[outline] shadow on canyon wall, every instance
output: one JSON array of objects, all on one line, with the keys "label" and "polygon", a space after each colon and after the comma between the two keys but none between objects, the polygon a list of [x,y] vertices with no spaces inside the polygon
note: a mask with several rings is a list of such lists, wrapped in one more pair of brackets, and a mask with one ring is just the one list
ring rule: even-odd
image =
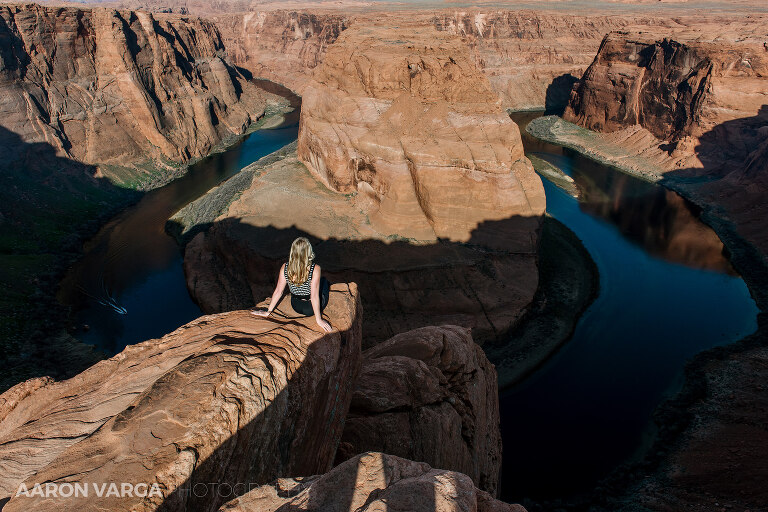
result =
[{"label": "shadow on canyon wall", "polygon": [[768,311],[768,231],[765,224],[768,212],[768,105],[762,105],[754,117],[737,119],[718,124],[699,138],[700,143],[693,149],[703,164],[704,168],[685,168],[665,173],[660,183],[673,190],[679,190],[697,203],[702,205],[702,220],[714,228],[726,246],[732,264],[745,280],[761,311]]},{"label": "shadow on canyon wall", "polygon": [[53,340],[66,317],[66,312],[55,299],[55,290],[64,268],[78,256],[82,238],[96,232],[100,224],[120,209],[137,200],[142,193],[114,186],[107,178],[98,177],[96,168],[59,155],[56,148],[46,143],[27,143],[17,134],[0,126],[0,172],[3,182],[0,192],[0,297],[0,366],[4,368],[0,384],[0,391],[29,378],[48,375],[58,379],[72,377],[103,357],[75,340]]},{"label": "shadow on canyon wall", "polygon": [[[538,285],[536,262],[541,218],[516,216],[505,220],[483,222],[474,230],[466,243],[443,240],[430,244],[416,245],[405,240],[370,240],[322,239],[295,227],[281,229],[270,226],[258,227],[234,218],[194,226],[186,240],[205,231],[205,246],[196,245],[191,255],[189,243],[185,248],[185,272],[192,297],[206,314],[248,308],[272,294],[281,264],[287,259],[294,238],[305,235],[313,244],[317,262],[331,282],[357,282],[364,307],[364,349],[403,331],[425,326],[449,323],[473,328],[473,336],[479,343],[501,341],[528,306]],[[179,232],[181,226],[170,220],[166,227],[169,232]]]},{"label": "shadow on canyon wall", "polygon": [[569,73],[554,78],[546,90],[545,97],[545,113],[548,115],[562,115],[569,101],[572,88],[579,81],[577,77]]}]

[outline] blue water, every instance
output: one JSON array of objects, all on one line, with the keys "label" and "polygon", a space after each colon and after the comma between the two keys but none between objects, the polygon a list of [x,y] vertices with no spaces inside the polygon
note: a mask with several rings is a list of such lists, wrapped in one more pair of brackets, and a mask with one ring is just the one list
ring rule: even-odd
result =
[{"label": "blue water", "polygon": [[[735,274],[717,246],[715,234],[699,223],[693,207],[671,192],[594,163],[573,152],[525,138],[526,148],[571,175],[579,187],[588,191],[578,200],[544,179],[548,213],[568,226],[581,240],[599,268],[600,284],[598,297],[579,320],[571,341],[535,374],[500,396],[503,445],[502,498],[512,500],[565,497],[590,489],[613,468],[637,453],[652,430],[651,415],[662,399],[680,388],[685,361],[703,350],[739,339],[755,331],[758,310],[743,280]],[[523,127],[529,116],[516,119]],[[676,237],[680,232],[697,236]]]},{"label": "blue water", "polygon": [[[110,355],[120,352],[127,345],[162,336],[200,316],[202,312],[189,296],[183,272],[181,251],[174,239],[165,233],[164,228],[167,219],[177,211],[247,165],[295,140],[299,131],[295,116],[291,116],[280,128],[256,131],[223,153],[213,155],[191,166],[188,173],[164,187],[147,193],[139,202],[113,219],[86,245],[83,258],[71,269],[62,284],[60,300],[76,309],[74,335],[82,341],[93,345]],[[122,307],[127,314],[118,313]]]}]

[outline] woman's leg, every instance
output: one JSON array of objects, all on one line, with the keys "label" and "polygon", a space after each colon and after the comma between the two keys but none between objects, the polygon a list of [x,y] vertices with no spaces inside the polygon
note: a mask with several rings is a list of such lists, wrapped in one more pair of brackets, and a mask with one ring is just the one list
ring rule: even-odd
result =
[{"label": "woman's leg", "polygon": [[320,288],[321,311],[325,309],[326,305],[328,304],[330,291],[330,284],[328,280],[323,276],[321,277]]}]

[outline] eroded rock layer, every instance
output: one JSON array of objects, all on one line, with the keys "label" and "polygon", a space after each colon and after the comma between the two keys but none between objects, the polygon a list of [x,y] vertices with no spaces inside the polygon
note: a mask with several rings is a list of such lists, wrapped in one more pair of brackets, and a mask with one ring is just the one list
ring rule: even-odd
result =
[{"label": "eroded rock layer", "polygon": [[418,512],[446,512],[460,510],[483,512],[526,512],[522,506],[509,504],[498,501],[474,486],[470,478],[460,473],[432,468],[427,463],[410,461],[388,454],[369,452],[344,462],[326,474],[301,479],[293,478],[280,479],[229,502],[220,508],[218,512],[276,512],[285,510],[327,512],[345,512],[351,510],[362,512],[371,512],[384,510]]},{"label": "eroded rock layer", "polygon": [[320,181],[340,193],[357,193],[357,203],[377,230],[418,241],[431,241],[438,238],[464,242],[480,238],[473,232],[481,222],[517,219],[514,231],[492,233],[483,242],[512,251],[531,251],[545,205],[543,186],[524,155],[518,128],[503,111],[487,79],[475,65],[465,45],[457,37],[426,27],[412,24],[393,27],[371,25],[350,27],[329,49],[322,66],[315,71],[314,80],[304,93],[297,155]]},{"label": "eroded rock layer", "polygon": [[[88,164],[136,165],[154,161],[178,163],[206,155],[226,137],[239,134],[264,113],[266,94],[247,80],[229,63],[218,29],[209,21],[140,12],[99,9],[55,8],[30,5],[0,7],[0,126],[14,133],[27,143],[43,142],[54,147],[62,155]],[[21,147],[1,147],[4,158],[13,156]]]},{"label": "eroded rock layer", "polygon": [[287,304],[275,312],[274,319],[259,318],[245,311],[202,317],[159,339],[140,343],[66,381],[23,383],[0,396],[0,499],[14,494],[22,481],[31,490],[35,483],[84,482],[88,485],[117,482],[159,484],[163,496],[95,496],[66,498],[15,496],[3,507],[7,511],[80,509],[129,510],[213,510],[225,501],[218,492],[189,492],[197,484],[265,483],[283,475],[309,476],[330,470],[360,363],[361,313],[356,285],[333,285],[326,313],[336,331],[326,334],[310,319],[298,318]]},{"label": "eroded rock layer", "polygon": [[463,473],[471,477],[477,487],[495,495],[497,490],[501,459],[501,440],[499,428],[498,392],[496,371],[479,346],[474,343],[468,329],[452,326],[422,328],[400,334],[364,352],[361,372],[356,383],[351,406],[336,460],[343,460],[367,451],[377,451],[427,463],[434,467]]},{"label": "eroded rock layer", "polygon": [[350,24],[350,17],[341,13],[319,13],[308,11],[281,11],[262,11],[212,16],[211,19],[221,32],[223,41],[231,58],[236,65],[250,71],[255,77],[264,78],[284,85],[301,94],[307,85],[315,68],[321,63],[327,49]]}]

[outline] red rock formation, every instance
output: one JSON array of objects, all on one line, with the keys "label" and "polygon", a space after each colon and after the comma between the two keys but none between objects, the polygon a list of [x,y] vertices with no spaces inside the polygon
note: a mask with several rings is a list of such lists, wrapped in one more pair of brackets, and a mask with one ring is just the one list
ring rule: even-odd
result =
[{"label": "red rock formation", "polygon": [[768,59],[764,50],[756,45],[731,45],[720,43],[681,43],[666,39],[659,41],[625,33],[611,33],[605,37],[596,57],[574,92],[564,116],[568,120],[597,131],[611,131],[638,124],[661,140],[676,141],[686,136],[698,137],[712,127],[727,120],[754,115],[765,101],[764,90]]},{"label": "red rock formation", "polygon": [[[24,142],[44,142],[53,146],[64,156],[87,163],[133,166],[155,162],[178,163],[206,155],[225,138],[242,133],[250,124],[264,114],[267,95],[237,72],[227,59],[219,33],[211,21],[135,12],[98,9],[54,8],[30,5],[0,7],[0,39],[4,44],[0,56],[0,125],[20,136]],[[11,154],[15,148],[1,148]]]},{"label": "red rock formation", "polygon": [[410,461],[395,456],[378,453],[365,453],[341,464],[328,473],[303,479],[285,478],[261,487],[222,506],[218,512],[276,512],[280,510],[288,510],[312,512],[345,512],[349,511],[370,512],[384,510],[391,510],[415,512],[446,512],[460,510],[483,512],[526,512],[522,506],[504,503],[496,500],[483,491],[476,489],[469,477],[460,473],[431,468],[428,464]]},{"label": "red rock formation", "polygon": [[372,25],[354,26],[343,33],[329,51],[304,94],[297,154],[316,177],[332,189],[344,193],[357,193],[357,202],[376,230],[420,241],[430,241],[439,238],[468,242],[473,230],[482,222],[518,218],[514,230],[490,235],[485,243],[511,251],[530,251],[545,205],[543,186],[524,155],[518,128],[500,108],[495,94],[458,38],[414,24],[395,27]]},{"label": "red rock formation", "polygon": [[328,47],[350,23],[349,17],[340,13],[325,13],[286,11],[260,11],[241,14],[219,15],[210,17],[221,32],[223,41],[228,52],[235,64],[251,72],[254,76],[280,83],[301,94],[311,77],[314,68],[320,64]]},{"label": "red rock formation", "polygon": [[331,467],[360,362],[361,314],[356,285],[334,285],[326,314],[335,329],[331,334],[322,333],[312,319],[297,318],[288,305],[275,312],[274,320],[256,317],[246,311],[203,317],[158,340],[142,342],[68,380],[43,384],[38,389],[22,384],[0,396],[4,408],[0,413],[0,499],[12,495],[23,481],[29,489],[42,482],[102,483],[106,482],[159,483],[163,496],[77,497],[63,499],[17,496],[4,506],[4,511],[77,509],[132,510],[154,510],[162,503],[169,510],[211,510],[225,501],[215,493],[188,493],[196,483],[266,483],[283,474],[302,476],[325,472]]},{"label": "red rock formation", "polygon": [[337,456],[337,462],[367,451],[378,451],[429,464],[434,467],[463,473],[471,477],[477,487],[495,496],[497,490],[501,459],[501,440],[499,428],[498,392],[496,371],[479,346],[475,344],[468,329],[452,326],[422,328],[400,334],[364,352],[361,372],[356,383],[351,405]]}]

